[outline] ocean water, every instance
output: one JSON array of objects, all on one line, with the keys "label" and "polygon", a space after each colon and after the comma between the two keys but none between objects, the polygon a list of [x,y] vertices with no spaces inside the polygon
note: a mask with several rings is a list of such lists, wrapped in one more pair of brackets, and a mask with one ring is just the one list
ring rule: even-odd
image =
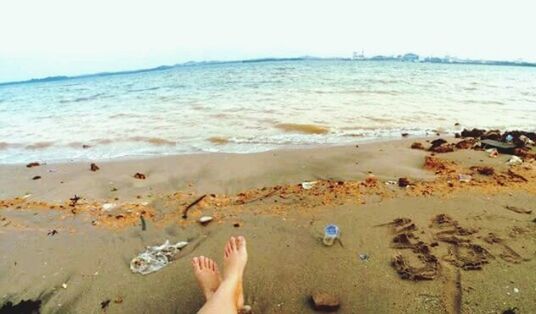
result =
[{"label": "ocean water", "polygon": [[276,62],[238,63],[181,66],[165,70],[131,74],[77,78],[61,81],[0,86],[0,163],[13,163],[33,161],[94,160],[137,156],[205,152],[252,152],[284,147],[352,143],[372,139],[399,138],[402,132],[420,136],[438,130],[450,133],[459,130],[455,123],[468,127],[536,130],[536,68],[501,66],[461,65],[360,61],[280,61]]}]

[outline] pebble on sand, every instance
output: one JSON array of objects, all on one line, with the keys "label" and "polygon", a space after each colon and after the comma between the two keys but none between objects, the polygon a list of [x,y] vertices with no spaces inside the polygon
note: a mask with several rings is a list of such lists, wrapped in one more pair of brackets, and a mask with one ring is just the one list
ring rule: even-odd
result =
[{"label": "pebble on sand", "polygon": [[90,170],[94,172],[100,169],[95,163],[91,163],[90,168]]},{"label": "pebble on sand", "polygon": [[147,178],[146,177],[144,174],[137,172],[134,176],[134,178],[143,180]]},{"label": "pebble on sand", "polygon": [[314,309],[318,311],[333,312],[338,310],[340,306],[340,300],[337,296],[321,291],[317,291],[312,293],[311,297],[313,302]]},{"label": "pebble on sand", "polygon": [[410,185],[410,183],[409,179],[408,179],[404,177],[398,179],[398,183],[399,187],[406,187]]}]

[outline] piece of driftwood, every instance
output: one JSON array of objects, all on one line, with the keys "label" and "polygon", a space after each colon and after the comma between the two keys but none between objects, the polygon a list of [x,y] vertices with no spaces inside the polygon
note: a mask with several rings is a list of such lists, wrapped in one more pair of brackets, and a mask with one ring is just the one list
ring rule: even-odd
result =
[{"label": "piece of driftwood", "polygon": [[244,204],[251,203],[265,199],[270,197],[277,193],[277,192],[281,190],[277,189],[275,189],[270,192],[257,198],[251,200],[241,201],[237,201],[236,204],[242,205]]},{"label": "piece of driftwood", "polygon": [[511,177],[519,179],[525,182],[528,182],[528,180],[524,177],[521,175],[516,173],[510,169],[508,171],[508,175]]},{"label": "piece of driftwood", "polygon": [[207,195],[206,193],[198,198],[190,204],[183,210],[183,214],[182,217],[183,219],[187,219],[187,215],[190,208],[191,208],[197,204],[204,199]]},{"label": "piece of driftwood", "polygon": [[143,215],[140,215],[140,216],[142,231],[145,231],[146,229],[146,222]]}]

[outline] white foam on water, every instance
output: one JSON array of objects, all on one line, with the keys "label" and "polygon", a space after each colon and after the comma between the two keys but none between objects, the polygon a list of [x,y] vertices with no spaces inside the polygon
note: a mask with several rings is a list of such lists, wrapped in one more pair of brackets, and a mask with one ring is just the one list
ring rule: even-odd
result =
[{"label": "white foam on water", "polygon": [[[462,130],[453,124],[460,123],[462,127],[535,130],[536,116],[536,95],[534,88],[536,69],[524,67],[428,64],[389,62],[300,61],[296,62],[277,62],[187,66],[161,71],[124,75],[72,79],[63,81],[5,86],[0,87],[0,163],[17,163],[38,160],[88,160],[206,152],[253,152],[284,147],[351,143],[373,139],[398,138],[402,132],[420,137],[438,130],[450,132]],[[277,124],[302,124],[328,127],[327,134],[306,134],[277,128]],[[208,141],[212,136],[228,140],[224,145]],[[92,146],[84,149],[82,145]]]}]

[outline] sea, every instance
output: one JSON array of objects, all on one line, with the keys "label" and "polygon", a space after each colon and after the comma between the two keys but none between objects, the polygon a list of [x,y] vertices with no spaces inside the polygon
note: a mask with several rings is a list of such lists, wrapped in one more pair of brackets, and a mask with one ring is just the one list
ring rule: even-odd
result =
[{"label": "sea", "polygon": [[532,131],[536,130],[536,67],[420,63],[387,61],[310,60],[243,62],[183,65],[159,70],[124,74],[87,76],[56,81],[25,83],[0,86],[0,163],[5,164],[35,161],[53,162],[77,160],[101,160],[209,152],[249,153],[281,148],[357,143],[365,141],[399,138],[403,132],[416,137],[438,133],[451,134],[465,128],[486,128],[508,130],[520,129]]}]

